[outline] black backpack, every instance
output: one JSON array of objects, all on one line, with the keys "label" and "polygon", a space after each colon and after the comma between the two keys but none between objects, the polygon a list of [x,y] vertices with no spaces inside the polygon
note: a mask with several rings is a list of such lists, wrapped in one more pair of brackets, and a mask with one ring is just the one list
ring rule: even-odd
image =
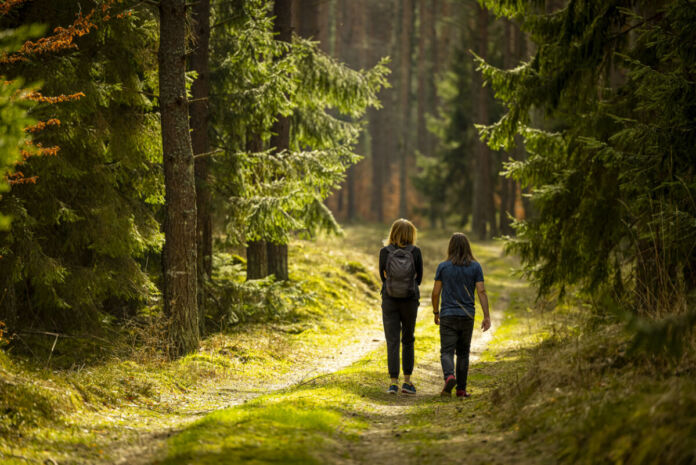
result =
[{"label": "black backpack", "polygon": [[399,298],[407,298],[416,295],[416,274],[414,261],[412,253],[413,246],[408,246],[402,249],[390,244],[387,248],[388,252],[385,269],[386,275],[386,292],[390,297]]}]

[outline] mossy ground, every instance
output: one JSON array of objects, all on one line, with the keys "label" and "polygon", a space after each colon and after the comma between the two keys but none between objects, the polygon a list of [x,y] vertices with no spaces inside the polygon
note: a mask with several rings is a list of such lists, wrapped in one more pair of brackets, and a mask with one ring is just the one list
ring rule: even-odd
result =
[{"label": "mossy ground", "polygon": [[[422,289],[422,305],[416,333],[416,369],[413,377],[419,391],[417,396],[392,396],[384,392],[387,386],[385,349],[381,347],[349,367],[298,386],[255,399],[247,404],[215,412],[169,440],[167,457],[163,464],[304,463],[436,463],[443,459],[460,461],[475,452],[480,459],[519,459],[514,444],[514,431],[502,430],[491,410],[495,388],[518,372],[524,364],[519,352],[537,343],[542,329],[528,308],[533,293],[513,275],[514,260],[502,256],[500,245],[496,243],[475,244],[474,252],[483,265],[492,305],[496,312],[496,332],[488,347],[481,343],[482,333],[477,329],[474,358],[479,360],[472,367],[470,386],[473,397],[464,401],[454,398],[445,401],[439,397],[442,382],[439,363],[439,338],[428,303],[435,267],[444,255],[448,236],[438,233],[425,233],[420,243],[425,259],[425,277]],[[368,235],[367,231],[358,228],[356,235]],[[463,442],[470,443],[473,450],[461,447]],[[480,444],[491,444],[481,452]],[[286,413],[276,415],[278,409]]]},{"label": "mossy ground", "polygon": [[112,360],[78,369],[47,370],[0,353],[1,463],[40,462],[50,457],[58,463],[262,464],[385,463],[421,464],[452,463],[510,464],[602,463],[615,464],[696,464],[696,391],[693,353],[686,353],[681,361],[662,366],[658,357],[630,354],[630,338],[621,322],[591,322],[587,305],[572,300],[563,305],[534,301],[534,291],[514,273],[515,260],[503,256],[499,242],[474,243],[474,252],[482,263],[494,315],[494,334],[475,332],[469,383],[471,399],[442,399],[438,328],[432,323],[428,299],[435,267],[444,255],[448,235],[425,231],[420,242],[426,267],[416,339],[416,397],[387,395],[386,356],[381,337],[381,321],[376,291],[376,254],[386,229],[362,226],[349,228],[345,238],[293,243],[293,290],[284,295],[300,295],[281,317],[250,321],[205,339],[201,351],[178,361]]},{"label": "mossy ground", "polygon": [[80,351],[71,340],[59,340],[48,368],[46,355],[37,351],[36,357],[12,357],[0,350],[0,463],[24,463],[51,459],[59,463],[132,463],[143,460],[162,438],[208,412],[244,401],[266,391],[280,388],[344,364],[334,347],[337,339],[348,348],[368,350],[382,334],[375,322],[379,320],[379,303],[377,299],[376,265],[373,255],[341,246],[342,238],[324,238],[316,241],[296,241],[291,248],[291,281],[285,294],[281,289],[277,293],[290,301],[284,302],[281,315],[261,315],[206,338],[198,352],[176,361],[168,361],[144,348],[135,347],[130,357],[123,357],[119,347],[96,358],[91,350]]}]

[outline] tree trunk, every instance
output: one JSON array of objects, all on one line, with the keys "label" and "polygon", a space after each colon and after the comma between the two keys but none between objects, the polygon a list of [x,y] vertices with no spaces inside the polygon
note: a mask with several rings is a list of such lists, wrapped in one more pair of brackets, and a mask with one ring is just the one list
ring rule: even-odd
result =
[{"label": "tree trunk", "polygon": [[[489,147],[484,143],[477,140],[477,155],[475,164],[472,215],[472,227],[475,234],[479,239],[489,238],[495,225],[490,220],[494,213],[493,206],[493,192],[491,180],[491,157]],[[474,72],[474,90],[476,94],[477,108],[477,119],[479,124],[488,124],[489,120],[488,109],[488,88],[483,86],[483,81],[479,72]],[[485,60],[487,59],[488,32],[488,11],[478,5],[478,42],[477,51],[479,56]]]},{"label": "tree trunk", "polygon": [[250,241],[247,246],[246,250],[247,260],[247,280],[260,279],[268,276],[267,242],[263,241]]},{"label": "tree trunk", "polygon": [[[340,30],[341,44],[340,49],[342,53],[338,58],[352,68],[357,69],[364,68],[362,51],[363,47],[362,43],[365,26],[364,10],[365,10],[364,0],[341,1],[342,23]],[[345,219],[352,221],[356,219],[357,213],[356,197],[358,193],[356,186],[356,168],[353,164],[347,169],[345,187],[340,194],[339,200],[346,200],[340,203],[339,212],[345,205]],[[361,135],[358,145],[362,146],[364,135]]]},{"label": "tree trunk", "polygon": [[[501,190],[501,199],[499,213],[499,229],[501,234],[508,235],[512,234],[513,230],[511,226],[511,221],[508,215],[514,215],[514,207],[516,192],[516,187],[513,179],[500,176]],[[505,19],[504,28],[503,64],[505,69],[511,69],[514,65],[515,43],[514,26],[511,21]],[[515,153],[514,151],[510,154],[514,157]]]},{"label": "tree trunk", "polygon": [[431,4],[434,3],[430,0],[419,0],[419,16],[420,22],[418,48],[418,101],[417,127],[418,149],[421,155],[430,155],[431,147],[426,122],[426,115],[431,109],[431,103],[433,96],[431,92],[431,86],[434,81],[432,74],[432,48],[431,44],[434,39],[434,33],[433,14]]},{"label": "tree trunk", "polygon": [[[369,129],[371,137],[372,175],[371,205],[374,212],[374,220],[381,223],[385,220],[384,206],[385,194],[385,184],[387,184],[387,167],[389,166],[390,156],[394,149],[394,121],[390,114],[390,89],[382,89],[378,97],[385,104],[385,108],[381,109],[370,108],[368,112],[369,122]],[[369,3],[370,13],[368,17],[368,33],[369,66],[376,64],[381,57],[392,54],[393,50],[393,11],[395,2],[380,1]]]},{"label": "tree trunk", "polygon": [[[210,92],[209,73],[210,6],[210,0],[198,0],[193,7],[193,16],[195,23],[195,36],[190,57],[190,68],[197,72],[198,76],[192,85],[191,92],[193,100],[189,107],[193,153],[197,155],[206,154],[210,152],[208,133],[209,110],[208,101]],[[208,155],[195,158],[196,198],[197,219],[198,289],[199,327],[201,336],[205,335],[205,288],[204,284],[210,277],[212,273],[212,220],[210,200],[209,177],[209,166]]]},{"label": "tree trunk", "polygon": [[407,198],[408,188],[409,161],[411,153],[411,93],[413,34],[414,5],[412,0],[402,0],[402,6],[400,44],[400,96],[401,130],[399,181],[399,215],[403,218],[407,217],[409,213],[408,196]]},{"label": "tree trunk", "polygon": [[185,0],[160,0],[160,18],[159,78],[161,123],[165,188],[165,214],[164,227],[165,243],[163,251],[164,309],[169,319],[170,353],[176,357],[196,350],[199,344],[199,331],[197,301],[196,195],[194,169],[194,162],[188,118],[188,105],[185,82],[186,60],[186,21]]},{"label": "tree trunk", "polygon": [[[274,31],[277,33],[276,40],[290,42],[292,37],[292,15],[291,0],[276,0],[274,4]],[[287,244],[268,243],[267,251],[268,267],[268,273],[275,275],[277,280],[288,280]],[[272,128],[272,134],[270,144],[275,152],[280,152],[289,148],[290,136],[290,118],[279,114]]]},{"label": "tree trunk", "polygon": [[[247,280],[260,279],[268,276],[267,242],[263,241],[250,241],[247,245],[246,251],[247,265]],[[263,151],[263,146],[261,136],[257,134],[247,134],[246,149],[250,153],[256,153]]]},{"label": "tree trunk", "polygon": [[289,278],[288,263],[288,248],[287,244],[277,244],[268,242],[267,247],[267,258],[269,274],[273,274],[277,281],[287,281]]},{"label": "tree trunk", "polygon": [[327,0],[296,0],[291,6],[292,14],[295,18],[296,30],[299,36],[314,40],[319,40],[320,30],[319,20],[320,4]]}]

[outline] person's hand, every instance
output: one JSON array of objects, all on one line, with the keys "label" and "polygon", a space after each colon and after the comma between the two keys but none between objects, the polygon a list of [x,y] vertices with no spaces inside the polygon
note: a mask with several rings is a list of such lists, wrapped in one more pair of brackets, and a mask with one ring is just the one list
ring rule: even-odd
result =
[{"label": "person's hand", "polygon": [[439,325],[439,313],[435,313],[434,316],[434,323],[437,325]]},{"label": "person's hand", "polygon": [[491,328],[491,324],[490,317],[485,317],[482,322],[481,328],[484,332]]}]

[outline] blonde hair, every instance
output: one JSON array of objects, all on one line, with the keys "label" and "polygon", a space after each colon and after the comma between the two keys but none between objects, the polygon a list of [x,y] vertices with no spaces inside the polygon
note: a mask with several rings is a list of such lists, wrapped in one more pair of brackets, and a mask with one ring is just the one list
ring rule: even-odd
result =
[{"label": "blonde hair", "polygon": [[394,245],[398,247],[403,247],[414,244],[416,243],[417,230],[413,223],[406,219],[400,218],[395,221],[392,225],[387,242],[387,245]]}]

